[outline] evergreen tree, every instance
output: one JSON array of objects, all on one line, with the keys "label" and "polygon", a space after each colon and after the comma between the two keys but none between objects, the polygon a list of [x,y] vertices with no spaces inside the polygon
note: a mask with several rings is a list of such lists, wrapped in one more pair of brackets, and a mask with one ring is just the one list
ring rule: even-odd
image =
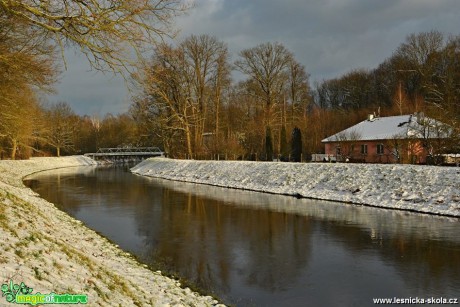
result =
[{"label": "evergreen tree", "polygon": [[302,148],[302,140],[300,128],[296,127],[293,130],[292,134],[292,138],[291,145],[292,143],[291,156],[291,161],[296,162],[301,162]]},{"label": "evergreen tree", "polygon": [[270,127],[268,127],[266,128],[265,147],[265,152],[267,161],[273,161],[273,150],[272,135]]},{"label": "evergreen tree", "polygon": [[288,161],[289,157],[289,151],[287,139],[286,127],[283,125],[281,130],[280,141],[280,147],[281,161]]}]

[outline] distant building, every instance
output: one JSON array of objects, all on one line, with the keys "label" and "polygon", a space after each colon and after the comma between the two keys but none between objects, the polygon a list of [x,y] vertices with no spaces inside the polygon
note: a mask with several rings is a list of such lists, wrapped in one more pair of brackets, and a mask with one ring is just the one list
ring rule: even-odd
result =
[{"label": "distant building", "polygon": [[439,149],[443,146],[450,134],[451,129],[446,125],[434,119],[424,116],[423,113],[414,113],[416,114],[385,117],[376,117],[370,114],[366,120],[322,140],[325,145],[325,159],[334,161],[345,162],[390,163],[426,163],[429,158],[439,153]]}]

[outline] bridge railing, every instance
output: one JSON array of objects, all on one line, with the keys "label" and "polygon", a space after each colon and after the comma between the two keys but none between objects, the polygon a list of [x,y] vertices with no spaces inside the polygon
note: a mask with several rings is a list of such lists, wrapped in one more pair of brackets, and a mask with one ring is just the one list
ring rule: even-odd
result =
[{"label": "bridge railing", "polygon": [[95,153],[124,153],[131,152],[135,153],[140,152],[162,153],[162,152],[159,147],[119,147],[115,148],[101,148]]},{"label": "bridge railing", "polygon": [[118,147],[116,148],[101,148],[95,153],[86,153],[85,155],[95,158],[96,157],[112,157],[121,156],[119,157],[126,156],[141,156],[145,157],[152,156],[163,156],[166,154],[157,147]]}]

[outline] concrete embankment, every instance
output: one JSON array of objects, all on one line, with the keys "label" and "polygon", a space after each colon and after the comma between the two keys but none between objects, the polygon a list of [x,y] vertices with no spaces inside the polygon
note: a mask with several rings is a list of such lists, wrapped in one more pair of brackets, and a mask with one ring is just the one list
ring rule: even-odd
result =
[{"label": "concrete embankment", "polygon": [[[212,306],[218,304],[212,297],[199,295],[187,288],[182,289],[177,281],[164,276],[159,272],[153,272],[137,262],[133,257],[65,213],[59,210],[52,204],[42,199],[35,193],[23,185],[22,177],[40,171],[57,168],[94,165],[95,161],[83,156],[57,158],[36,158],[24,161],[0,161],[0,256],[0,262],[2,270],[2,284],[9,286],[10,281],[19,285],[23,282],[27,287],[34,289],[32,293],[51,294],[81,294],[87,296],[88,306]],[[0,306],[8,306],[6,295],[0,298]],[[1,290],[11,291],[5,287]]]},{"label": "concrete embankment", "polygon": [[448,216],[460,217],[460,169],[452,167],[420,166],[416,165],[354,164],[309,163],[305,164],[295,163],[252,162],[240,161],[207,161],[177,160],[158,158],[152,158],[145,161],[132,168],[132,172],[141,175],[173,180],[213,185],[217,186],[310,198],[359,204],[378,207],[395,209]]}]

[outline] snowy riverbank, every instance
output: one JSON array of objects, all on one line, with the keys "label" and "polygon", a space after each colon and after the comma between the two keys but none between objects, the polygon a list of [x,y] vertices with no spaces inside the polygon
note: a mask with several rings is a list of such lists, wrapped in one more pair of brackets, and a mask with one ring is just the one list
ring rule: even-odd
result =
[{"label": "snowy riverbank", "polygon": [[[26,175],[45,170],[56,168],[93,165],[95,161],[83,156],[56,158],[36,158],[24,161],[0,161],[0,250],[0,262],[2,269],[2,284],[6,284],[11,280],[18,285],[22,282],[33,290],[32,294],[38,293],[75,294],[87,295],[89,306],[212,306],[218,303],[210,296],[201,296],[187,288],[183,289],[179,287],[178,282],[162,275],[158,272],[152,272],[107,240],[58,209],[52,204],[40,198],[32,191],[23,185],[22,178]],[[0,297],[0,306],[8,305],[5,297]]]},{"label": "snowy riverbank", "polygon": [[279,163],[232,161],[211,161],[177,160],[154,158],[145,161],[132,168],[132,172],[141,175],[153,177],[233,188],[319,199],[353,203],[385,208],[400,209],[442,215],[460,217],[460,168],[411,165],[309,163],[305,164],[295,163]]}]

